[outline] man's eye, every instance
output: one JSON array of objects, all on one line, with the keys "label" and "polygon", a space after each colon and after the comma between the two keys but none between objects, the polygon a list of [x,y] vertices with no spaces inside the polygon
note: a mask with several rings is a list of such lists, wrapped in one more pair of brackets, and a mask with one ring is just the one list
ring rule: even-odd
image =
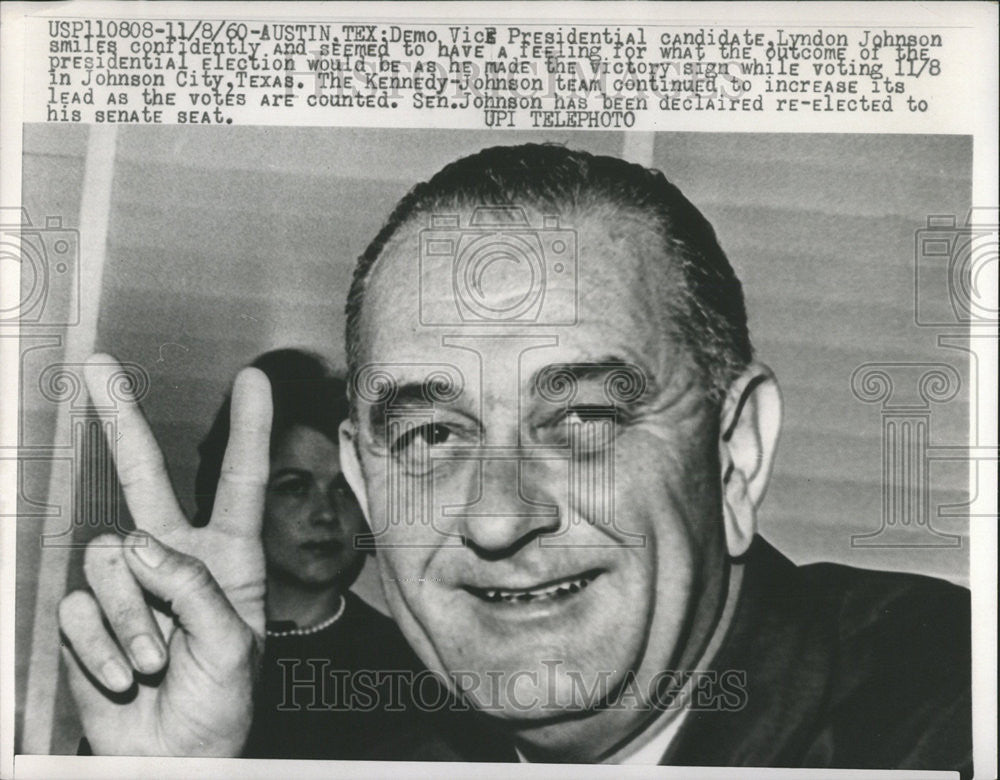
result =
[{"label": "man's eye", "polygon": [[585,455],[604,450],[617,435],[617,427],[625,422],[623,410],[613,405],[574,405],[561,410],[536,432],[539,438],[552,446],[571,447],[577,455]]},{"label": "man's eye", "polygon": [[621,419],[620,411],[617,407],[608,405],[569,406],[561,416],[561,421],[568,423],[586,423],[604,421],[613,421]]},{"label": "man's eye", "polygon": [[393,453],[399,453],[413,445],[425,445],[432,446],[446,443],[452,435],[452,430],[443,424],[432,424],[418,426],[407,431],[397,438],[392,445]]}]

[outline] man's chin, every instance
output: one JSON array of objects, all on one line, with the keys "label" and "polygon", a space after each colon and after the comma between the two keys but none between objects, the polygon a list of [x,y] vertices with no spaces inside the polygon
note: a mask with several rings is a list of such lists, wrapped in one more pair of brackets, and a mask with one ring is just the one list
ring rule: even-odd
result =
[{"label": "man's chin", "polygon": [[508,659],[502,664],[484,664],[475,672],[452,672],[451,677],[455,685],[477,709],[505,721],[537,724],[552,721],[583,718],[601,708],[620,683],[621,674],[617,670],[586,668],[569,660],[540,660],[536,657],[519,664]]},{"label": "man's chin", "polygon": [[498,699],[476,697],[470,700],[477,710],[501,722],[504,728],[515,731],[535,729],[547,725],[552,725],[571,720],[577,720],[594,714],[594,710],[576,708],[562,704],[547,692],[539,689],[533,690],[522,689],[512,696]]},{"label": "man's chin", "polygon": [[571,673],[551,686],[511,683],[511,695],[499,701],[473,701],[478,708],[492,718],[497,727],[510,735],[521,752],[530,762],[578,762],[589,763],[602,760],[613,752],[621,741],[621,735],[631,733],[649,718],[651,711],[648,702],[627,697],[621,701],[617,700],[630,676],[591,671],[587,674]]}]

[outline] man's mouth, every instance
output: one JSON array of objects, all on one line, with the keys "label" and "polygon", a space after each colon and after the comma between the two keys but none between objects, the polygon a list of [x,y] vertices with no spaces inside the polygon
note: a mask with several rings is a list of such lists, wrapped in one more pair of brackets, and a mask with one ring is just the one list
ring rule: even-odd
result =
[{"label": "man's mouth", "polygon": [[538,601],[562,599],[582,591],[603,572],[595,569],[567,578],[552,581],[528,588],[481,587],[463,586],[466,591],[484,601],[491,603],[526,603]]}]

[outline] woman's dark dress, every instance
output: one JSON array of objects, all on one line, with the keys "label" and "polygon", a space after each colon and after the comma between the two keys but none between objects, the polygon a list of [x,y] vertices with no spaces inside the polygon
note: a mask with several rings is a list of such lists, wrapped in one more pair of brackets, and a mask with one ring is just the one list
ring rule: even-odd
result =
[{"label": "woman's dark dress", "polygon": [[[244,756],[260,758],[312,758],[368,760],[403,760],[436,756],[436,745],[456,721],[468,723],[470,712],[464,707],[458,708],[438,679],[425,669],[406,642],[394,623],[349,591],[342,616],[326,629],[308,635],[268,636],[256,698],[254,719]],[[269,632],[287,630],[292,624],[268,624]]]}]

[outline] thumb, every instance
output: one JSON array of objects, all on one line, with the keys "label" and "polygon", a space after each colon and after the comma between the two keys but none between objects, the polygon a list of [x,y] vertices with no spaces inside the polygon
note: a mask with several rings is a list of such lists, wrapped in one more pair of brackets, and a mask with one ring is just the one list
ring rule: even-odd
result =
[{"label": "thumb", "polygon": [[141,586],[150,593],[167,603],[187,637],[190,650],[202,661],[220,669],[229,668],[241,662],[255,634],[240,617],[207,567],[200,559],[181,553],[144,532],[133,532],[124,540],[125,560]]}]

